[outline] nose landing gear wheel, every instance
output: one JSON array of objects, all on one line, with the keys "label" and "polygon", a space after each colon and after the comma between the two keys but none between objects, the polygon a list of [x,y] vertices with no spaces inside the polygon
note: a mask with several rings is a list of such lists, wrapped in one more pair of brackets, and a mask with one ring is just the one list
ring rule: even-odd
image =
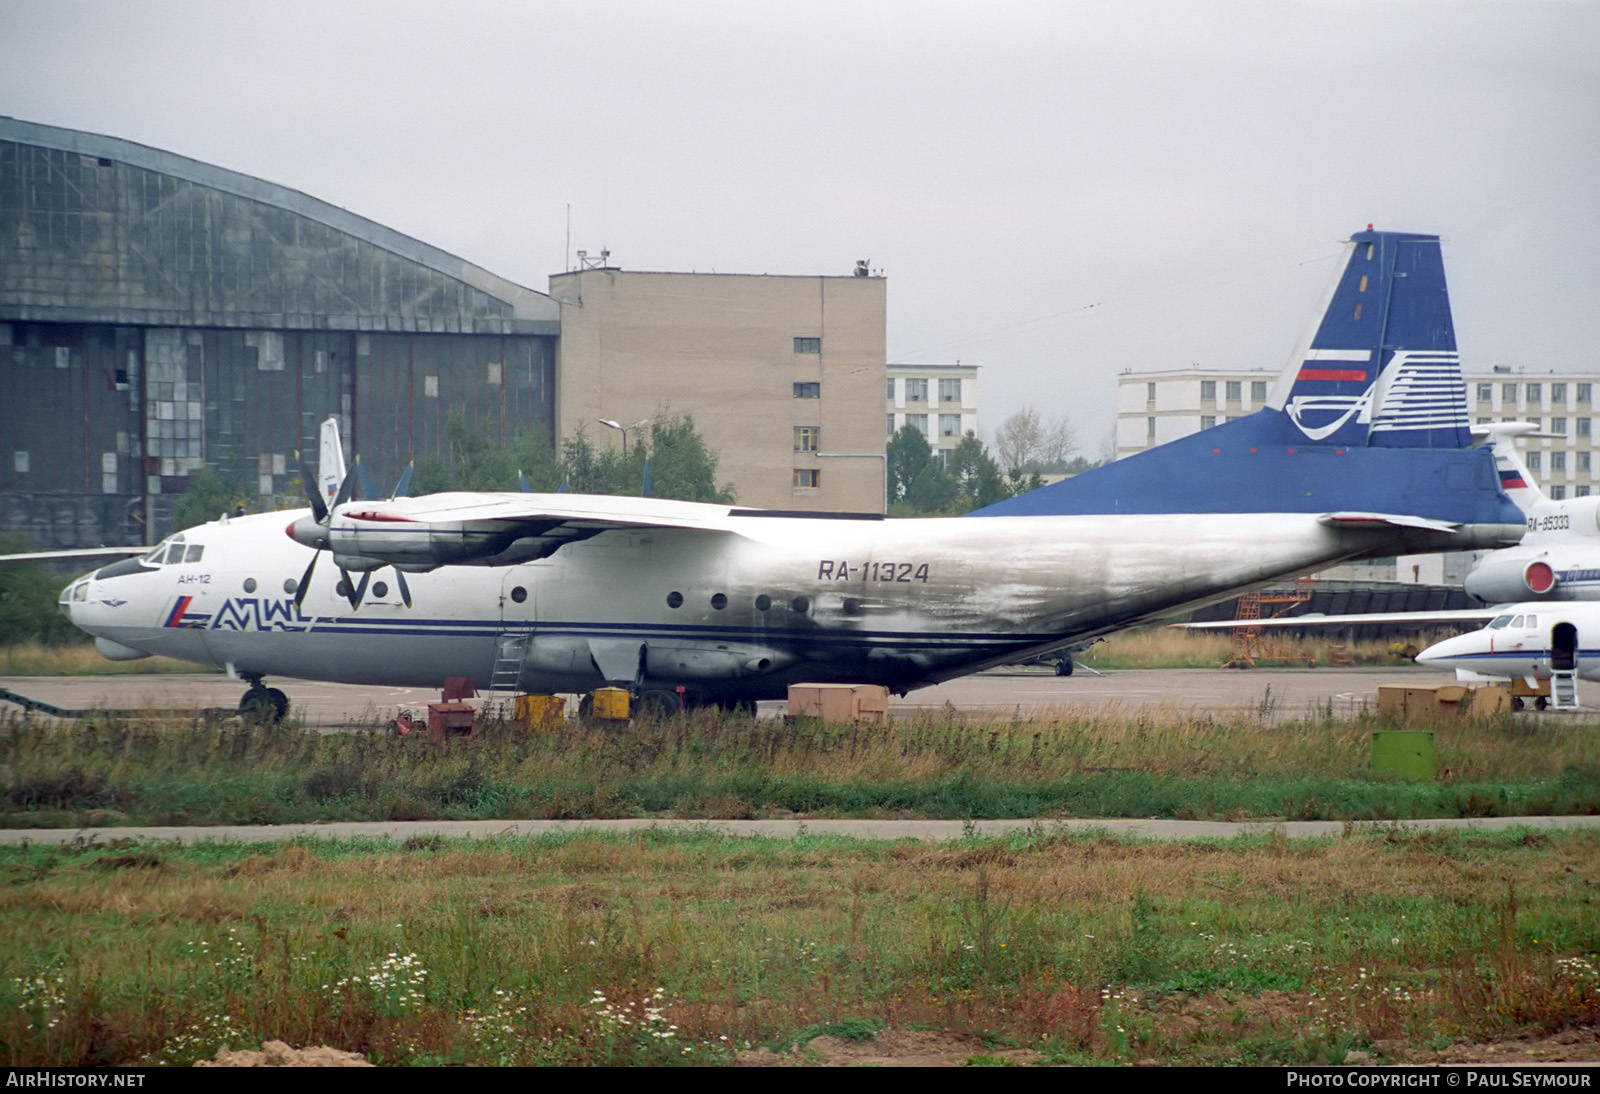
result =
[{"label": "nose landing gear wheel", "polygon": [[285,693],[278,689],[262,687],[258,684],[251,687],[240,700],[238,711],[248,721],[263,723],[275,723],[282,720],[288,710],[289,702]]}]

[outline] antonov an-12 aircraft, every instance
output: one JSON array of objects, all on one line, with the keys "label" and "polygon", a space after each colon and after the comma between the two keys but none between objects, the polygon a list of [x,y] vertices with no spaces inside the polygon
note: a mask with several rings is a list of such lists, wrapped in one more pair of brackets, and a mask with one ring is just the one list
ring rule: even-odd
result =
[{"label": "antonov an-12 aircraft", "polygon": [[241,707],[272,713],[287,703],[263,678],[284,676],[378,685],[440,686],[448,676],[542,693],[581,693],[606,684],[629,687],[646,710],[781,698],[793,682],[878,683],[900,693],[1003,663],[1023,660],[1336,562],[1404,553],[1503,547],[1523,534],[1524,517],[1500,489],[1490,452],[1472,448],[1438,237],[1367,229],[1352,236],[1324,302],[1262,410],[957,519],[804,514],[644,498],[461,492],[385,500],[352,500],[347,486],[331,505],[224,520],[176,534],[143,557],[109,565],[69,585],[61,606],[114,659],[157,653],[230,668],[252,683]]}]

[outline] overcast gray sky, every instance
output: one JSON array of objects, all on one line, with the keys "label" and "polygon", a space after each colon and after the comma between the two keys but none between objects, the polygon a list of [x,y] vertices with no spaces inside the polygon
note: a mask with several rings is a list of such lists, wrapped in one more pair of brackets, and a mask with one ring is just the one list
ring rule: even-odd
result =
[{"label": "overcast gray sky", "polygon": [[889,276],[889,360],[979,364],[985,434],[1026,401],[1048,416],[1070,414],[1091,456],[1110,434],[1117,372],[1187,366],[1281,368],[1346,235],[1366,225],[1441,234],[1465,365],[1600,370],[1600,0],[1327,0],[784,2],[685,0],[289,2],[0,0],[0,114],[127,138],[294,187],[400,230],[536,289],[566,265],[568,205],[573,249],[608,247],[626,269],[845,274],[863,257]]}]

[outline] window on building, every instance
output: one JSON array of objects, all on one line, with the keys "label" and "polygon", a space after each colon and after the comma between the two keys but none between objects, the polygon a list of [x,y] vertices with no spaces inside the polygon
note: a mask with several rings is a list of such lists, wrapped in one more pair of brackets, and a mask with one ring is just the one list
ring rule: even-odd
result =
[{"label": "window on building", "polygon": [[1525,420],[1534,426],[1536,430],[1542,429],[1542,418],[1536,417],[1530,417]]},{"label": "window on building", "polygon": [[1242,382],[1238,381],[1227,381],[1225,384],[1225,397],[1228,402],[1239,402],[1242,398]]},{"label": "window on building", "polygon": [[1551,418],[1550,432],[1566,435],[1567,430],[1567,419],[1564,417]]},{"label": "window on building", "polygon": [[892,402],[895,398],[895,390],[896,380],[890,377],[887,381],[886,398]]},{"label": "window on building", "polygon": [[1267,397],[1267,388],[1268,386],[1266,381],[1251,381],[1251,400],[1255,403],[1261,403],[1265,401]]},{"label": "window on building", "polygon": [[1502,402],[1507,409],[1515,405],[1517,399],[1518,385],[1514,383],[1503,383],[1501,392]]},{"label": "window on building", "polygon": [[961,414],[939,414],[939,436],[944,437],[961,437]]},{"label": "window on building", "polygon": [[815,399],[820,398],[820,382],[793,382],[793,398]]},{"label": "window on building", "polygon": [[1575,418],[1575,435],[1581,437],[1587,437],[1591,435],[1591,427],[1592,419],[1587,417]]},{"label": "window on building", "polygon": [[937,454],[942,468],[948,472],[951,462],[952,450],[948,449],[942,449]]},{"label": "window on building", "polygon": [[820,487],[820,472],[816,469],[795,468],[793,472],[793,487],[804,489],[815,489]]},{"label": "window on building", "polygon": [[1530,471],[1537,471],[1541,470],[1542,464],[1541,452],[1528,452],[1526,458],[1526,462]]},{"label": "window on building", "polygon": [[1550,489],[1550,497],[1554,500],[1563,500],[1566,496],[1566,487],[1563,485],[1553,485]]},{"label": "window on building", "polygon": [[961,397],[961,381],[958,377],[954,379],[940,379],[938,386],[938,393],[940,402],[960,403]]},{"label": "window on building", "polygon": [[1214,427],[1217,423],[1217,418],[1213,415],[1202,415],[1201,420],[1201,429],[1208,429]]},{"label": "window on building", "polygon": [[793,431],[794,445],[794,452],[817,452],[820,448],[820,426],[796,426]]},{"label": "window on building", "polygon": [[1575,453],[1577,470],[1581,472],[1589,472],[1591,469],[1591,453],[1588,451],[1580,451]]},{"label": "window on building", "polygon": [[1583,404],[1588,404],[1591,400],[1591,395],[1592,385],[1589,383],[1576,383],[1576,402]]},{"label": "window on building", "polygon": [[929,434],[929,426],[928,415],[924,414],[908,414],[906,417],[906,424],[916,428],[926,438]]},{"label": "window on building", "polygon": [[1526,398],[1529,404],[1538,404],[1542,399],[1542,384],[1538,383],[1528,383],[1526,386]]},{"label": "window on building", "polygon": [[896,431],[895,420],[895,415],[889,413],[886,417],[886,435],[892,437]]},{"label": "window on building", "polygon": [[821,354],[821,337],[814,337],[796,336],[793,340],[795,354]]},{"label": "window on building", "polygon": [[1492,402],[1493,394],[1493,385],[1490,383],[1478,383],[1476,386],[1476,398],[1479,403],[1488,403]]},{"label": "window on building", "polygon": [[1550,394],[1552,403],[1565,404],[1567,400],[1568,386],[1566,382],[1553,382],[1551,385],[1551,390]]},{"label": "window on building", "polygon": [[908,402],[926,402],[928,397],[928,381],[924,379],[909,379],[905,380],[906,388],[906,398]]},{"label": "window on building", "polygon": [[1147,417],[1147,436],[1152,442],[1156,435],[1156,417]]},{"label": "window on building", "polygon": [[1153,404],[1156,400],[1156,390],[1157,386],[1155,382],[1148,382],[1146,386],[1147,388],[1147,402]]},{"label": "window on building", "polygon": [[1586,497],[1591,495],[1591,487],[1587,485],[1580,485],[1575,488],[1575,497]]},{"label": "window on building", "polygon": [[1486,424],[1492,421],[1491,417],[1478,417],[1474,420],[1476,424]]},{"label": "window on building", "polygon": [[1562,451],[1551,452],[1550,468],[1552,472],[1565,471],[1566,467],[1566,453]]},{"label": "window on building", "polygon": [[1216,382],[1213,380],[1203,380],[1201,383],[1201,399],[1207,401],[1214,401],[1216,397]]}]

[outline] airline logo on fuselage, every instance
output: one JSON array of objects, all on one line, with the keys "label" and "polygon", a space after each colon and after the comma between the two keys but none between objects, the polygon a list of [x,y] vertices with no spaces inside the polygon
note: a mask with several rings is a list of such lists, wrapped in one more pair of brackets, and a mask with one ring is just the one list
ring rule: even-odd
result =
[{"label": "airline logo on fuselage", "polygon": [[193,596],[179,596],[162,625],[167,628],[231,630],[241,631],[304,630],[314,618],[297,612],[292,599],[274,599],[243,597],[225,600],[214,614],[190,612]]}]

